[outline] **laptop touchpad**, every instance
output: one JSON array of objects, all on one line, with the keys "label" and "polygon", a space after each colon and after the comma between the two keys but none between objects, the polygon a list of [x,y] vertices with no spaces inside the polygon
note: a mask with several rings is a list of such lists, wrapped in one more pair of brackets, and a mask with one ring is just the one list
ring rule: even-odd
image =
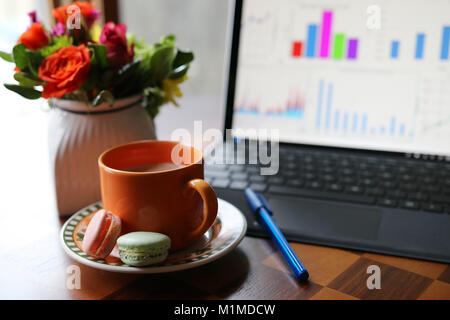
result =
[{"label": "laptop touchpad", "polygon": [[274,213],[273,218],[280,228],[288,232],[292,230],[306,237],[324,237],[332,238],[333,235],[339,238],[354,238],[372,240],[376,240],[380,223],[382,216],[381,210],[342,204],[321,202],[307,199],[290,198],[285,200],[281,197],[267,199]]}]

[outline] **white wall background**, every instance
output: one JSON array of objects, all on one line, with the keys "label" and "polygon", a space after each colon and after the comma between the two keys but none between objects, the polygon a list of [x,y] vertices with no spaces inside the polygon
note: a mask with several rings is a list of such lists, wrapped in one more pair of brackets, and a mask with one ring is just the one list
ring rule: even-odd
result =
[{"label": "white wall background", "polygon": [[222,96],[224,84],[225,59],[227,50],[227,22],[231,1],[222,0],[120,0],[121,22],[126,23],[129,31],[144,39],[149,43],[155,42],[163,35],[171,33],[176,35],[179,47],[194,50],[195,60],[189,72],[189,80],[180,86],[185,96],[181,101],[179,109],[169,105],[164,107],[156,122],[159,139],[168,139],[173,130],[180,127],[192,130],[194,120],[204,120],[204,128],[213,127],[221,128],[224,116],[224,101]]}]

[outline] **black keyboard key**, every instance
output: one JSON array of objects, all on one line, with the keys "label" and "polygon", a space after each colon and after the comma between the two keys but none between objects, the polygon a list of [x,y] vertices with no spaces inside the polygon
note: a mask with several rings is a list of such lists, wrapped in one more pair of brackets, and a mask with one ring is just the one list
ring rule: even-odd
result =
[{"label": "black keyboard key", "polygon": [[425,192],[435,193],[439,193],[441,191],[441,187],[438,185],[422,185],[419,189]]},{"label": "black keyboard key", "polygon": [[323,188],[323,184],[321,182],[317,181],[311,181],[306,183],[306,187],[312,189],[321,189]]},{"label": "black keyboard key", "polygon": [[320,171],[324,174],[329,174],[334,172],[335,170],[334,168],[327,166],[328,167],[324,167],[320,168]]},{"label": "black keyboard key", "polygon": [[314,165],[310,164],[306,165],[301,166],[300,170],[302,171],[309,172],[315,172],[316,168]]},{"label": "black keyboard key", "polygon": [[418,178],[419,182],[425,184],[429,185],[432,184],[436,183],[436,178],[432,176],[422,176]]},{"label": "black keyboard key", "polygon": [[255,175],[251,176],[249,180],[252,182],[265,182],[266,178],[265,176],[258,175]]},{"label": "black keyboard key", "polygon": [[327,191],[328,190],[336,192],[340,192],[344,190],[344,189],[343,185],[336,183],[332,183],[326,186]]},{"label": "black keyboard key", "polygon": [[229,169],[231,171],[236,172],[240,172],[245,170],[245,165],[235,164],[237,165],[231,165]]},{"label": "black keyboard key", "polygon": [[399,188],[408,192],[414,192],[418,190],[420,188],[414,183],[400,183]]},{"label": "black keyboard key", "polygon": [[355,171],[350,168],[345,168],[339,171],[342,175],[354,175],[355,173]]},{"label": "black keyboard key", "polygon": [[405,191],[397,189],[398,190],[391,190],[387,191],[386,195],[388,198],[401,199],[406,198],[407,194]]},{"label": "black keyboard key", "polygon": [[321,179],[326,182],[331,182],[336,181],[336,177],[334,175],[328,174],[326,174],[322,176]]},{"label": "black keyboard key", "polygon": [[399,206],[402,208],[413,210],[418,210],[420,206],[419,202],[412,200],[402,200],[399,202]]},{"label": "black keyboard key", "polygon": [[356,179],[350,176],[345,176],[340,179],[340,183],[341,182],[348,185],[350,184],[354,184],[356,183]]},{"label": "black keyboard key", "polygon": [[277,176],[272,176],[268,178],[268,183],[271,184],[278,185],[282,185],[284,183],[285,179],[283,177]]},{"label": "black keyboard key", "polygon": [[267,186],[266,184],[262,183],[252,183],[250,186],[254,191],[259,192],[264,192],[266,190]]},{"label": "black keyboard key", "polygon": [[394,179],[394,175],[390,172],[382,172],[380,176],[382,178],[380,179],[387,180],[392,180]]},{"label": "black keyboard key", "polygon": [[415,177],[412,175],[408,174],[404,174],[399,177],[401,181],[406,182],[410,182],[415,180]]},{"label": "black keyboard key", "polygon": [[380,196],[384,195],[385,191],[383,189],[379,188],[369,188],[366,190],[366,194],[372,196]]},{"label": "black keyboard key", "polygon": [[292,170],[285,170],[287,171],[282,171],[281,174],[286,177],[290,178],[293,177],[297,177],[298,175],[298,174],[296,171]]},{"label": "black keyboard key", "polygon": [[239,172],[231,174],[231,179],[234,180],[239,180],[243,181],[247,180],[248,176],[247,175],[245,172]]},{"label": "black keyboard key", "polygon": [[434,202],[441,203],[450,204],[450,195],[448,196],[442,195],[438,195],[432,194],[431,197],[431,201]]},{"label": "black keyboard key", "polygon": [[397,187],[397,186],[396,182],[392,181],[383,181],[378,185],[382,188],[389,189],[393,189]]},{"label": "black keyboard key", "polygon": [[288,195],[310,198],[322,199],[329,200],[351,202],[365,204],[372,204],[375,202],[375,198],[373,197],[361,195],[354,195],[342,193],[330,192],[324,192],[320,191],[303,189],[281,186],[269,186],[269,193],[274,193]]},{"label": "black keyboard key", "polygon": [[294,163],[288,163],[288,165],[287,163],[285,167],[288,169],[293,170],[299,169],[298,168],[298,164]]},{"label": "black keyboard key", "polygon": [[209,178],[214,178],[223,179],[228,178],[229,174],[227,171],[205,171],[205,176],[207,176]]},{"label": "black keyboard key", "polygon": [[391,207],[396,207],[397,205],[397,201],[395,199],[385,198],[380,198],[377,203],[382,206]]},{"label": "black keyboard key", "polygon": [[256,166],[247,166],[246,169],[247,172],[251,174],[259,174],[260,172],[260,168]]},{"label": "black keyboard key", "polygon": [[431,202],[429,203],[424,203],[422,206],[422,208],[423,210],[437,213],[442,213],[444,208],[443,205],[435,203],[431,203]]},{"label": "black keyboard key", "polygon": [[425,201],[429,199],[429,194],[425,192],[419,191],[417,192],[411,192],[407,194],[408,199],[420,201]]},{"label": "black keyboard key", "polygon": [[220,172],[227,171],[229,166],[227,165],[214,164],[210,164],[205,166],[205,172]]},{"label": "black keyboard key", "polygon": [[229,186],[230,189],[239,190],[244,190],[247,186],[247,182],[245,181],[233,181]]},{"label": "black keyboard key", "polygon": [[346,188],[346,192],[348,193],[355,194],[362,194],[364,191],[365,190],[361,187],[357,185],[351,185],[353,186],[349,186]]},{"label": "black keyboard key", "polygon": [[366,178],[361,181],[361,184],[368,187],[372,187],[376,185],[377,184],[375,180],[370,178]]},{"label": "black keyboard key", "polygon": [[298,179],[289,179],[291,180],[287,180],[287,184],[288,186],[297,187],[302,187],[304,184],[302,180]]},{"label": "black keyboard key", "polygon": [[318,177],[313,173],[308,172],[308,173],[303,174],[302,177],[307,180],[314,180]]},{"label": "black keyboard key", "polygon": [[221,188],[227,188],[230,182],[228,179],[222,179],[218,178],[220,179],[214,179],[211,181],[211,185],[214,187]]}]

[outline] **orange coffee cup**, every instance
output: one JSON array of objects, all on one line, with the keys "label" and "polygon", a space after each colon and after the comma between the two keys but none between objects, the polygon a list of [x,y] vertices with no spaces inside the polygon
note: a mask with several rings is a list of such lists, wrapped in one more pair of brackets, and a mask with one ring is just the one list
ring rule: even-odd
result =
[{"label": "orange coffee cup", "polygon": [[[122,221],[122,234],[135,231],[147,231],[163,233],[171,238],[171,250],[177,250],[185,247],[199,239],[213,224],[217,215],[217,197],[211,186],[203,180],[204,169],[202,152],[192,147],[182,146],[178,142],[160,141],[140,141],[115,147],[104,152],[99,158],[100,179],[103,207],[120,217]],[[148,172],[138,172],[128,171],[123,169],[146,163],[174,163],[172,153],[181,156],[181,167],[162,171]]]}]

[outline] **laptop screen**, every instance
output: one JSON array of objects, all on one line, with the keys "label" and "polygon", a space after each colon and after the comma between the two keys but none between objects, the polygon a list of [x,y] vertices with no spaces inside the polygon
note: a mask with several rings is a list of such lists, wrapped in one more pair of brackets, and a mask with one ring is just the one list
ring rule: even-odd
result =
[{"label": "laptop screen", "polygon": [[376,5],[370,0],[345,0],[341,1],[317,0],[244,0],[242,6],[240,24],[232,122],[232,129],[242,129],[240,135],[245,135],[245,129],[279,129],[280,140],[284,142],[446,156],[450,154],[450,1],[403,0],[383,1]]}]

